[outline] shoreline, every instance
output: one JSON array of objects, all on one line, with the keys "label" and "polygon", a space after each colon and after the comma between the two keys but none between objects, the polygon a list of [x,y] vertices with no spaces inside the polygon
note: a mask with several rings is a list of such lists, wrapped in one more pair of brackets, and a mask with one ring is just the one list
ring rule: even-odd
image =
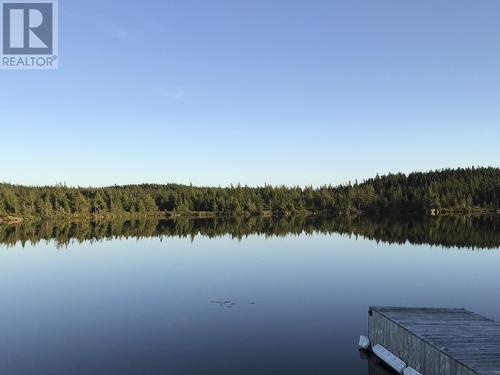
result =
[{"label": "shoreline", "polygon": [[443,209],[437,212],[410,211],[404,210],[350,211],[352,212],[326,211],[307,211],[307,210],[296,212],[275,212],[265,211],[261,213],[252,213],[246,212],[240,213],[230,212],[232,213],[204,211],[193,211],[181,213],[169,211],[159,212],[131,213],[107,214],[73,215],[62,215],[26,217],[8,216],[0,217],[0,225],[13,225],[28,222],[44,222],[57,221],[61,220],[74,222],[83,221],[89,221],[96,222],[101,221],[124,220],[133,220],[153,218],[162,219],[215,219],[248,218],[252,217],[271,218],[310,216],[337,217],[376,216],[390,217],[391,216],[414,216],[429,217],[452,216],[479,216],[500,215],[500,209],[494,209],[489,210],[481,209],[457,210]]}]

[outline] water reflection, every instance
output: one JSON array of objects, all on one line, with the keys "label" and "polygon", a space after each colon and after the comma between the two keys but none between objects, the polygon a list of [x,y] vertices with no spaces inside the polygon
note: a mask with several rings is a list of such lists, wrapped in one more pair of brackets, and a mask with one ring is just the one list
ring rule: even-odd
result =
[{"label": "water reflection", "polygon": [[371,355],[367,352],[363,351],[360,351],[360,359],[364,360],[367,362],[368,370],[368,375],[391,375],[394,373],[393,372],[385,367],[384,366],[378,359]]},{"label": "water reflection", "polygon": [[136,220],[86,221],[27,222],[13,225],[0,225],[0,243],[7,246],[14,246],[19,241],[23,246],[27,243],[35,244],[41,241],[53,240],[62,248],[73,241],[79,242],[123,238],[170,237],[189,237],[204,236],[211,238],[228,235],[235,239],[242,239],[247,236],[256,234],[268,237],[321,233],[322,234],[338,234],[350,236],[361,236],[370,240],[401,244],[405,243],[434,245],[453,248],[482,249],[491,249],[500,247],[500,221],[498,215],[488,216],[450,216],[437,217],[419,216],[371,216],[343,217],[297,216],[277,218],[257,217],[222,219],[183,219],[171,220],[147,218]]},{"label": "water reflection", "polygon": [[[356,339],[367,332],[367,307],[373,305],[463,307],[495,319],[500,320],[500,302],[486,296],[498,295],[500,256],[498,251],[450,251],[432,247],[427,244],[458,248],[486,249],[499,247],[498,217],[437,217],[286,217],[275,219],[254,217],[228,220],[146,220],[98,222],[42,222],[0,226],[0,326],[0,374],[222,374],[302,374],[389,375],[385,368],[371,358],[360,359]],[[418,247],[392,245],[407,242],[423,245]],[[20,250],[20,244],[37,243]],[[69,249],[58,252],[57,246]],[[407,277],[413,271],[418,277]]]}]

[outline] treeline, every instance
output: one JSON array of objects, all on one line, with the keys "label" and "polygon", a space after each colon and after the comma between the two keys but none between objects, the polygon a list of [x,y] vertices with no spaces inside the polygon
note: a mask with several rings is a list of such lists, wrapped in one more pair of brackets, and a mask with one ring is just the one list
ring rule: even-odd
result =
[{"label": "treeline", "polygon": [[53,241],[60,247],[64,247],[73,242],[98,241],[104,240],[157,237],[162,238],[176,237],[193,239],[198,236],[210,238],[225,236],[240,240],[252,235],[259,235],[267,237],[277,237],[319,234],[338,234],[346,236],[359,236],[373,241],[402,244],[426,244],[454,248],[485,249],[497,249],[500,245],[500,215],[442,215],[434,217],[423,215],[359,215],[353,216],[293,215],[277,217],[254,216],[248,217],[240,216],[228,218],[212,218],[190,219],[186,218],[164,219],[149,217],[139,219],[89,220],[71,221],[67,220],[27,221],[13,225],[0,225],[0,244],[8,246],[32,244]]},{"label": "treeline", "polygon": [[499,211],[500,207],[500,168],[484,168],[448,169],[422,173],[382,175],[362,182],[337,186],[307,187],[266,186],[260,187],[235,186],[225,187],[200,187],[173,184],[161,185],[152,184],[117,186],[98,188],[68,187],[64,185],[32,187],[4,183],[0,185],[0,217],[39,218],[72,216],[77,217],[103,216],[166,215],[174,216],[206,213],[223,216],[258,215],[284,215],[298,213],[325,213],[338,214],[356,212],[431,212]]}]

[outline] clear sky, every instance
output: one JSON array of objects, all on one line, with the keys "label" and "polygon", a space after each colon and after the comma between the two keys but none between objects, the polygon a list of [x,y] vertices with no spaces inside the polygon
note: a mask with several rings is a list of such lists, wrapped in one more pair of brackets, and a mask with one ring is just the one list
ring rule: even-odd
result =
[{"label": "clear sky", "polygon": [[56,71],[0,71],[0,180],[26,184],[102,185],[145,182],[176,182],[202,185],[251,184],[334,184],[383,173],[478,165],[500,166],[500,0],[376,0],[313,1],[309,0],[178,0],[174,1],[154,0],[60,0],[60,68]]}]

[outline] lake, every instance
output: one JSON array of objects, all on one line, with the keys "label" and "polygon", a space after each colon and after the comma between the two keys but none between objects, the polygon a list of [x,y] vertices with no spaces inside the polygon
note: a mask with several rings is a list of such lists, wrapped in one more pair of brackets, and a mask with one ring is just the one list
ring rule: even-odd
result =
[{"label": "lake", "polygon": [[500,224],[498,217],[398,217],[321,218],[317,217],[256,218],[221,220],[144,220],[109,222],[80,222],[30,223],[0,226],[0,369],[1,374],[361,374],[389,374],[374,361],[363,357],[357,350],[358,335],[367,333],[367,313],[369,305],[463,307],[500,321]]}]

